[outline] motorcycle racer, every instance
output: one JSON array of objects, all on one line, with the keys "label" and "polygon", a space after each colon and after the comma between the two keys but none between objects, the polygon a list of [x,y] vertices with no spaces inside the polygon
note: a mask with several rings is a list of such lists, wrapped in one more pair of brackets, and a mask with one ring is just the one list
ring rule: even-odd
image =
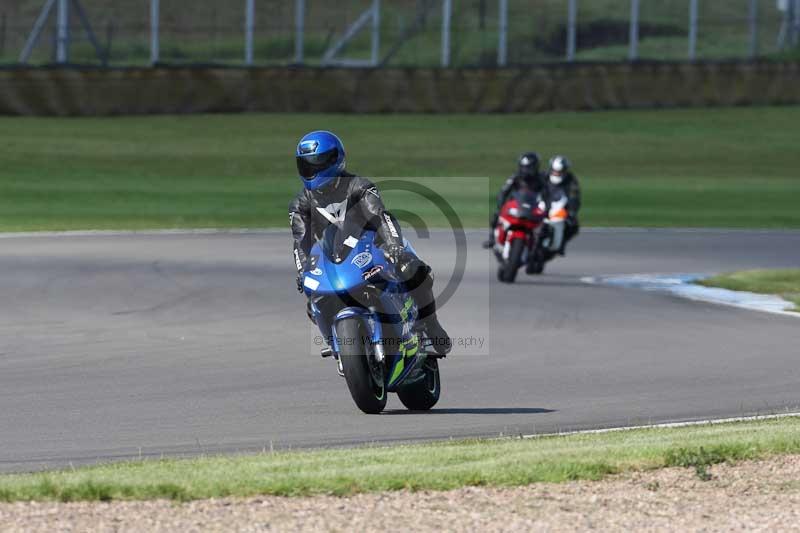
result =
[{"label": "motorcycle racer", "polygon": [[518,169],[516,173],[507,179],[497,196],[497,205],[490,222],[490,235],[488,240],[483,243],[484,248],[491,248],[494,244],[494,230],[497,225],[500,209],[514,191],[518,190],[523,185],[536,194],[541,193],[546,191],[545,184],[545,177],[540,171],[540,156],[535,152],[526,152],[519,157],[518,162]]},{"label": "motorcycle racer", "polygon": [[298,172],[305,188],[289,204],[290,223],[294,240],[293,249],[298,291],[302,292],[304,266],[311,248],[329,224],[343,225],[345,219],[361,228],[376,231],[378,243],[408,288],[419,308],[419,318],[422,329],[431,341],[436,352],[445,356],[451,349],[451,340],[437,319],[431,268],[416,256],[406,250],[400,227],[395,218],[385,208],[378,189],[371,181],[347,172],[344,146],[337,136],[327,131],[312,131],[301,138],[296,149],[296,160]]},{"label": "motorcycle racer", "polygon": [[558,252],[561,256],[565,255],[565,248],[567,243],[579,233],[580,226],[578,216],[581,205],[581,192],[578,178],[571,170],[571,163],[564,155],[557,155],[550,159],[546,185],[548,192],[547,197],[555,197],[560,191],[568,200],[566,208],[568,213],[563,241]]}]

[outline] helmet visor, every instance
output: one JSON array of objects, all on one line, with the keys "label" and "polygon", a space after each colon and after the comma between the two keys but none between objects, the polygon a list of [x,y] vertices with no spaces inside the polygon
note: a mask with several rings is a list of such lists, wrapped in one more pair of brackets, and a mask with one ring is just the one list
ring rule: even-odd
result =
[{"label": "helmet visor", "polygon": [[339,151],[336,147],[320,154],[314,154],[299,156],[296,157],[298,171],[301,177],[305,179],[311,179],[317,174],[335,165],[339,157]]}]

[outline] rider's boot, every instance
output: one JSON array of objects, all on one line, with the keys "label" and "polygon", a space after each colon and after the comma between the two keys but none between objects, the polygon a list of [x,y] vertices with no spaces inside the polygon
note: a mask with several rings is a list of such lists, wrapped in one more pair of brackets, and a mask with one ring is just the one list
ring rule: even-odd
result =
[{"label": "rider's boot", "polygon": [[445,356],[452,350],[452,342],[450,338],[439,322],[435,313],[422,319],[423,329],[426,335],[431,342],[434,349],[438,355]]},{"label": "rider's boot", "polygon": [[425,334],[431,342],[435,351],[442,356],[446,355],[451,350],[451,340],[437,319],[435,299],[433,293],[433,279],[430,268],[414,255],[410,254],[403,254],[397,261],[398,274],[405,283],[409,293],[416,303],[418,308],[418,323]]},{"label": "rider's boot", "polygon": [[495,243],[495,229],[498,223],[499,216],[496,212],[491,218],[490,227],[490,232],[489,237],[482,245],[484,249],[489,249],[493,247]]},{"label": "rider's boot", "polygon": [[452,345],[451,339],[438,320],[436,312],[436,305],[433,293],[433,280],[429,273],[424,281],[414,292],[415,301],[425,303],[419,307],[419,319],[423,330],[430,341],[436,353],[442,356],[446,355],[451,351]]}]

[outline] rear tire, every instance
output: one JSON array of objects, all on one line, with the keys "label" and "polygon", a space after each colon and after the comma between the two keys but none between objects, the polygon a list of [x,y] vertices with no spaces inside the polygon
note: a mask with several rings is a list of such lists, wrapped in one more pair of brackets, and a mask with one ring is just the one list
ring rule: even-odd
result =
[{"label": "rear tire", "polygon": [[526,273],[532,275],[537,275],[542,273],[544,269],[545,262],[544,251],[538,244],[531,255],[527,266],[526,267]]},{"label": "rear tire", "polygon": [[513,283],[514,282],[521,263],[522,256],[525,246],[525,241],[519,238],[512,241],[510,248],[509,256],[503,267],[502,281],[509,283]]},{"label": "rear tire", "polygon": [[387,399],[384,381],[383,366],[373,362],[371,355],[371,350],[365,341],[367,334],[367,330],[362,319],[355,317],[351,317],[338,322],[336,326],[336,333],[339,339],[339,354],[348,388],[354,401],[359,409],[368,414],[378,414],[385,408]]},{"label": "rear tire", "polygon": [[440,377],[437,359],[428,359],[424,364],[425,378],[416,383],[400,388],[397,393],[399,398],[405,407],[410,410],[419,411],[429,410],[438,402],[441,391],[441,386]]}]

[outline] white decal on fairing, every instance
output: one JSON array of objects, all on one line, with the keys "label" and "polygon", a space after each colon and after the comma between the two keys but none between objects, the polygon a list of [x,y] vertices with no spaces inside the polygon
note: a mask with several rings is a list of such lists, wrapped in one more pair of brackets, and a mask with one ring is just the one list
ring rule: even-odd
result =
[{"label": "white decal on fairing", "polygon": [[360,268],[364,267],[372,261],[373,257],[369,252],[363,252],[356,255],[351,262],[353,264]]}]

